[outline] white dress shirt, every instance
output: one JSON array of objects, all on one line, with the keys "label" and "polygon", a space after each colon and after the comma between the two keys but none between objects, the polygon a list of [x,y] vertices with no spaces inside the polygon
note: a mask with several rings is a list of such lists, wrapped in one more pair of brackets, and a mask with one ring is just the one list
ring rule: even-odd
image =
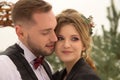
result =
[{"label": "white dress shirt", "polygon": [[[17,67],[15,65],[8,56],[4,55],[1,55],[0,58],[0,74],[1,72],[0,76],[0,80],[22,80],[19,72],[17,69]],[[33,60],[36,58],[28,48],[23,44],[21,43],[23,42],[19,42],[18,44],[24,51],[24,56],[25,58],[28,62],[36,75],[38,79],[39,80],[50,80],[45,70],[41,64],[37,69],[34,69],[33,64]]]},{"label": "white dress shirt", "polygon": [[17,71],[17,67],[15,65],[8,56],[4,55],[0,55],[0,80],[22,80],[22,79],[18,70]]}]

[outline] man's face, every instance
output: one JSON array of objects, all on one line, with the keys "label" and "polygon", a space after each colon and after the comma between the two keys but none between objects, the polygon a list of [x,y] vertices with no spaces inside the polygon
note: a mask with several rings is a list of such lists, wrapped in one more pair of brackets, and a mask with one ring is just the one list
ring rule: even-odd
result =
[{"label": "man's face", "polygon": [[26,45],[31,52],[37,56],[41,55],[46,56],[51,54],[54,50],[54,45],[57,40],[57,38],[54,31],[55,28],[57,23],[56,24],[56,19],[52,11],[45,13],[37,13],[33,14],[33,19],[35,22],[36,23],[31,26],[29,27],[31,28],[21,27],[24,29],[20,29],[23,31],[23,35],[22,38],[19,37],[23,43],[24,44]]}]

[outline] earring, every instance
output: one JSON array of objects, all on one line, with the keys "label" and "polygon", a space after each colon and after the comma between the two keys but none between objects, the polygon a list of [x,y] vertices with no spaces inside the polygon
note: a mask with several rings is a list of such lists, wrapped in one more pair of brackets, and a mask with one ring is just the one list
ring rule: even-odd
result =
[{"label": "earring", "polygon": [[86,61],[87,55],[86,51],[82,51],[81,55],[82,59],[83,57]]}]

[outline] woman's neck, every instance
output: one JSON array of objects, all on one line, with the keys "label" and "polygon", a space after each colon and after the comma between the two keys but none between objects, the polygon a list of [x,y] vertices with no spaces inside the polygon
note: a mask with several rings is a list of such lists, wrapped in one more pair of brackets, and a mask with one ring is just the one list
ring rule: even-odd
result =
[{"label": "woman's neck", "polygon": [[69,63],[65,63],[65,66],[66,68],[67,73],[68,75],[71,70],[74,64],[70,62]]}]

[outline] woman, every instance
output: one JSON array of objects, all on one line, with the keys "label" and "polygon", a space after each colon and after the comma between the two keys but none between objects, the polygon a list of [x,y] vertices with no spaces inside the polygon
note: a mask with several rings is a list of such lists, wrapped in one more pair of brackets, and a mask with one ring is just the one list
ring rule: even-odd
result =
[{"label": "woman", "polygon": [[91,23],[92,17],[91,17],[88,19],[81,14],[76,11],[77,10],[71,9],[67,9],[57,16],[57,21],[58,23],[56,28],[55,31],[58,38],[58,40],[56,44],[55,51],[56,54],[63,63],[64,61],[65,67],[66,68],[60,71],[61,72],[56,72],[53,77],[54,77],[55,80],[100,80],[100,79],[96,74],[94,71],[95,70],[95,66],[91,59],[89,54],[90,52],[90,45],[91,41],[92,27],[94,26],[92,22]]}]

